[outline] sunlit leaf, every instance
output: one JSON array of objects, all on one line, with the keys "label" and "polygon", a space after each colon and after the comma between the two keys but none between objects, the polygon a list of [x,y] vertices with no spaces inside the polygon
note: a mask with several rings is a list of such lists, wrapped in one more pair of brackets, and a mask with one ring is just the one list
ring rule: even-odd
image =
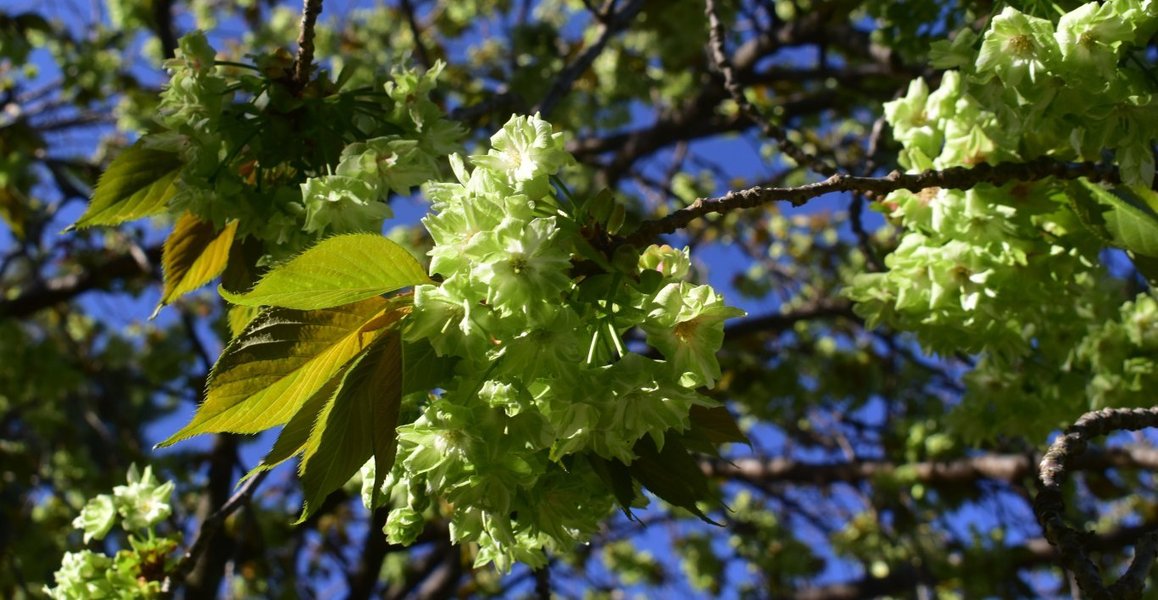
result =
[{"label": "sunlit leaf", "polygon": [[[1109,191],[1098,184],[1082,180],[1070,185],[1070,194],[1074,198],[1075,209],[1086,225],[1095,227],[1095,234],[1100,226],[1105,229],[1113,244],[1139,255],[1158,257],[1158,215],[1151,206],[1158,203],[1149,198],[1155,193],[1142,188],[1132,189],[1126,186],[1118,186]],[[1091,207],[1091,201],[1097,202],[1101,210]],[[1094,217],[1094,211],[1102,213]]]},{"label": "sunlit leaf", "polygon": [[351,234],[326,239],[284,264],[271,270],[247,293],[235,294],[221,287],[221,295],[234,304],[252,306],[274,306],[299,309],[327,308],[353,302],[429,281],[423,267],[405,249],[383,236],[374,234]]},{"label": "sunlit leaf", "polygon": [[81,228],[99,225],[113,225],[161,212],[170,198],[176,193],[175,181],[182,164],[177,153],[148,149],[139,142],[119,153],[99,179],[88,208],[73,227]]},{"label": "sunlit leaf", "polygon": [[163,292],[157,310],[179,297],[204,285],[222,273],[228,261],[238,221],[232,220],[218,233],[212,224],[201,220],[187,211],[178,220],[163,246],[162,263],[164,274]]},{"label": "sunlit leaf", "polygon": [[321,412],[327,405],[342,382],[342,376],[351,365],[352,361],[305,401],[299,409],[282,429],[272,448],[261,461],[242,478],[243,481],[263,471],[269,470],[301,454],[313,428]]},{"label": "sunlit leaf", "polygon": [[237,306],[230,306],[227,315],[227,320],[231,335],[230,339],[238,337],[253,320],[259,315],[261,311],[259,307]]},{"label": "sunlit leaf", "polygon": [[367,332],[362,328],[389,307],[391,303],[379,298],[370,298],[359,302],[332,308],[307,311],[275,308],[265,311],[247,327],[244,332],[227,346],[211,374],[205,399],[190,423],[161,444],[168,445],[198,434],[219,432],[254,433],[286,423],[315,392],[340,372],[341,368],[386,330]]},{"label": "sunlit leaf", "polygon": [[396,450],[395,429],[398,421],[402,384],[402,351],[400,335],[395,327],[380,338],[350,366],[333,397],[318,414],[316,423],[304,446],[300,474],[305,499],[302,520],[307,519],[311,513],[332,491],[345,484],[370,457],[374,456],[376,477],[373,490],[377,490],[393,466]]}]

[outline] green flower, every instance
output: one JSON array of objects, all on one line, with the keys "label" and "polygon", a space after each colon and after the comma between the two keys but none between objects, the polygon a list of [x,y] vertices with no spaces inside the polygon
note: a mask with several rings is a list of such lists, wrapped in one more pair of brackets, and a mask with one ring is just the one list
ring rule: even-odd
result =
[{"label": "green flower", "polygon": [[384,197],[387,189],[401,195],[409,194],[411,189],[438,177],[438,170],[435,156],[423,151],[417,141],[402,139],[395,136],[386,136],[348,145],[343,151],[341,160],[334,173],[362,180],[378,190],[379,197]]},{"label": "green flower", "polygon": [[505,173],[514,187],[527,190],[528,195],[537,196],[546,193],[549,189],[546,178],[574,160],[564,148],[563,133],[554,133],[550,123],[543,120],[537,114],[533,116],[513,116],[502,129],[491,137],[492,149],[485,155],[470,156],[471,160],[477,165],[499,173]]},{"label": "green flower", "polygon": [[1073,10],[1061,17],[1055,36],[1064,61],[1073,68],[1067,73],[1083,78],[1107,80],[1112,79],[1120,45],[1131,38],[1133,33],[1129,24],[1116,13],[1113,3],[1100,5],[1096,2],[1090,2]]},{"label": "green flower", "polygon": [[665,277],[675,279],[681,279],[685,277],[690,269],[690,260],[689,251],[686,247],[681,250],[677,250],[670,245],[650,245],[639,257],[638,266],[639,270],[657,270]]},{"label": "green flower", "polygon": [[96,598],[116,597],[134,588],[131,587],[115,587],[109,576],[114,575],[117,571],[114,567],[112,558],[86,550],[66,553],[63,558],[61,568],[53,575],[57,586],[53,588],[44,587],[44,592],[51,598],[59,600],[85,600]]},{"label": "green flower", "polygon": [[215,61],[216,51],[210,45],[203,31],[193,31],[181,37],[178,42],[178,47],[174,58],[167,61],[164,66],[168,69],[173,70],[182,68],[187,69],[197,74],[204,74],[212,72],[215,67]]},{"label": "green flower", "polygon": [[1021,82],[1027,78],[1031,83],[1035,83],[1040,75],[1047,74],[1057,62],[1059,52],[1052,22],[1027,15],[1008,5],[999,15],[993,18],[990,28],[986,33],[975,64],[978,74],[993,72],[1008,86],[1020,89]]},{"label": "green flower", "polygon": [[73,526],[84,531],[83,539],[86,544],[93,539],[100,540],[104,538],[116,522],[117,512],[113,497],[106,494],[101,494],[89,500],[83,508],[80,515],[73,522]]},{"label": "green flower", "polygon": [[160,484],[155,478],[150,467],[146,467],[143,473],[138,474],[136,466],[131,465],[128,475],[128,486],[116,486],[113,491],[117,509],[123,519],[123,527],[127,530],[146,529],[167,518],[172,512],[170,501],[174,487],[173,481]]},{"label": "green flower", "polygon": [[407,507],[402,507],[390,511],[383,529],[388,541],[393,544],[406,545],[412,544],[422,532],[425,526],[425,521],[421,514]]},{"label": "green flower", "polygon": [[407,340],[428,339],[440,356],[450,355],[476,359],[484,355],[490,346],[491,332],[494,328],[493,310],[481,304],[471,295],[462,293],[464,285],[469,287],[470,283],[463,281],[468,275],[454,275],[438,286],[428,284],[416,286],[414,292],[414,306],[405,335]]},{"label": "green flower", "polygon": [[542,322],[553,314],[561,299],[561,294],[570,284],[570,257],[565,247],[557,241],[559,231],[553,218],[535,219],[528,225],[514,219],[507,219],[492,233],[480,238],[480,243],[491,249],[486,255],[485,261],[474,268],[473,275],[487,286],[487,302],[505,316],[518,313],[526,314],[532,322]]},{"label": "green flower", "polygon": [[686,385],[701,385],[711,387],[721,373],[716,354],[723,341],[723,323],[727,319],[746,315],[745,311],[724,305],[723,298],[707,285],[695,286],[686,282],[668,284],[658,292],[652,302],[653,307],[642,327],[646,333],[648,344],[659,350],[682,375],[681,382]]},{"label": "green flower", "polygon": [[362,179],[338,175],[329,175],[321,177],[311,178],[301,185],[303,199],[306,209],[305,231],[312,233],[324,232],[345,233],[378,230],[385,219],[392,215],[392,211],[372,185]]}]

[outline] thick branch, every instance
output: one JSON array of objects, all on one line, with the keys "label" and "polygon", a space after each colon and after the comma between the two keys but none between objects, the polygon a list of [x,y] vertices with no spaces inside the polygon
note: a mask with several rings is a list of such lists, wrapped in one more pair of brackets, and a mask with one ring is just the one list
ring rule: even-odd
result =
[{"label": "thick branch", "polygon": [[121,255],[111,255],[98,264],[87,265],[83,270],[77,273],[59,276],[33,285],[23,290],[10,299],[0,300],[0,318],[22,318],[59,303],[68,301],[90,290],[104,288],[115,282],[153,275],[153,265],[157,265],[161,256],[160,245],[146,249],[141,253],[128,253]]},{"label": "thick branch", "polygon": [[[1010,483],[1016,483],[1034,475],[1035,457],[1013,454],[993,454],[952,460],[899,464],[887,461],[866,461],[842,463],[813,463],[781,458],[768,459],[746,458],[704,461],[700,466],[707,476],[726,479],[738,479],[762,484],[777,483],[800,483],[823,486],[839,483],[855,483],[894,473],[903,468],[907,477],[913,477],[916,482],[932,485],[970,485],[981,480],[994,480]],[[1133,446],[1085,454],[1075,459],[1074,466],[1083,470],[1103,470],[1113,468],[1135,468],[1158,472],[1158,449],[1147,447]]]},{"label": "thick branch", "polygon": [[772,187],[757,187],[729,192],[722,197],[698,199],[690,205],[660,219],[644,222],[639,229],[625,240],[628,244],[645,245],[661,234],[670,233],[684,227],[694,220],[713,213],[723,214],[731,211],[756,207],[768,203],[780,201],[799,206],[816,197],[835,192],[857,192],[883,195],[902,189],[916,192],[929,188],[969,189],[983,183],[999,185],[1015,181],[1033,181],[1047,178],[1072,179],[1087,177],[1093,180],[1116,183],[1120,179],[1115,167],[1094,163],[1069,163],[1045,157],[1023,163],[982,164],[972,168],[954,167],[939,171],[934,170],[913,174],[905,174],[895,171],[884,177],[861,177],[842,174],[834,175],[821,182],[788,188]]},{"label": "thick branch", "polygon": [[1073,529],[1064,521],[1065,507],[1062,487],[1070,471],[1077,468],[1090,440],[1118,431],[1133,431],[1158,426],[1158,408],[1145,409],[1106,409],[1086,413],[1056,439],[1040,462],[1039,491],[1034,501],[1034,511],[1047,539],[1058,548],[1065,566],[1072,572],[1083,593],[1096,600],[1141,597],[1147,576],[1158,554],[1158,531],[1151,531],[1141,537],[1136,547],[1133,562],[1119,580],[1109,587],[1104,586],[1099,568],[1089,557],[1088,534]]},{"label": "thick branch", "polygon": [[414,39],[415,53],[415,57],[418,61],[425,69],[429,70],[432,64],[430,55],[422,39],[422,28],[417,20],[415,8],[410,0],[400,0],[400,7],[406,19],[411,34]]},{"label": "thick branch", "polygon": [[852,303],[843,299],[822,298],[814,303],[789,312],[763,315],[730,322],[725,327],[725,335],[727,339],[731,339],[755,333],[777,333],[787,331],[797,323],[803,321],[837,318],[844,318],[860,321],[852,310]]},{"label": "thick branch", "polygon": [[314,36],[317,17],[322,11],[322,0],[303,0],[303,11],[298,40],[298,52],[294,62],[292,86],[295,91],[300,93],[308,83],[313,62],[314,54]]},{"label": "thick branch", "polygon": [[[166,587],[172,589],[188,580],[189,585],[185,593],[186,598],[214,598],[222,576],[221,568],[228,558],[228,541],[221,540],[218,535],[227,518],[234,512],[249,502],[253,494],[268,473],[263,471],[245,482],[242,487],[226,499],[220,499],[229,491],[236,454],[237,440],[235,436],[224,434],[217,437],[211,457],[208,493],[202,504],[208,510],[216,509],[203,520],[196,538],[181,558],[166,582]],[[206,559],[213,559],[214,564],[210,564]]]},{"label": "thick branch", "polygon": [[371,597],[377,585],[383,561],[391,549],[383,531],[389,511],[385,509],[379,509],[371,513],[371,522],[363,541],[361,556],[355,569],[347,573],[348,600],[356,600],[367,599]]}]

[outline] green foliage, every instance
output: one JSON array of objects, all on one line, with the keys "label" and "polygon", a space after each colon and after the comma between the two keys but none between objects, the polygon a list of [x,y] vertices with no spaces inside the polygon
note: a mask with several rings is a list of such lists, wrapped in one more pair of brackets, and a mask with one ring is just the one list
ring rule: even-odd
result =
[{"label": "green foliage", "polygon": [[300,409],[310,396],[334,377],[339,377],[349,361],[367,349],[384,332],[374,324],[393,310],[390,303],[379,298],[372,298],[332,308],[304,311],[276,308],[266,310],[226,347],[209,380],[205,400],[190,423],[160,444],[169,445],[194,435],[215,432],[256,433],[287,422]]},{"label": "green foliage", "polygon": [[408,252],[393,242],[380,236],[367,234],[351,234],[326,239],[285,263],[271,270],[248,292],[235,294],[221,288],[221,294],[227,301],[242,306],[272,306],[302,310],[330,308],[356,302],[429,281],[421,266]]},{"label": "green foliage", "polygon": [[74,226],[80,228],[98,225],[113,225],[163,212],[166,204],[176,193],[174,182],[181,164],[176,154],[166,151],[150,149],[141,142],[121,152],[102,174],[86,212],[80,218]]}]

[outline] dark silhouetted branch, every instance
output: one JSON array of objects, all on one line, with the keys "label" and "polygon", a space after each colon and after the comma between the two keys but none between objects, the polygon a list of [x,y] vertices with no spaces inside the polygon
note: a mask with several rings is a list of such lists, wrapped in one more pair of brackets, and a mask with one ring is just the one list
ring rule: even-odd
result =
[{"label": "dark silhouetted branch", "polygon": [[90,290],[105,288],[114,282],[155,275],[153,266],[158,264],[161,256],[161,246],[155,246],[140,252],[132,252],[120,255],[109,253],[100,263],[88,265],[80,272],[59,276],[35,284],[17,293],[10,299],[0,300],[0,318],[24,318],[41,310],[72,299]]},{"label": "dark silhouetted branch", "polygon": [[723,76],[725,88],[744,114],[754,123],[758,125],[765,136],[776,141],[779,150],[791,158],[797,163],[823,175],[832,175],[838,172],[836,168],[809,154],[789,140],[787,131],[768,120],[747,98],[734,73],[726,52],[724,41],[725,34],[723,24],[718,15],[714,0],[705,0],[705,11],[709,26],[709,47],[714,67]]},{"label": "dark silhouetted branch", "polygon": [[1115,183],[1119,181],[1117,168],[1092,162],[1070,163],[1044,157],[1023,163],[983,164],[973,167],[955,167],[938,171],[934,170],[911,174],[905,174],[895,171],[884,177],[860,177],[841,174],[834,175],[821,182],[792,187],[757,187],[733,191],[716,198],[700,198],[688,206],[659,219],[645,222],[625,240],[628,244],[645,245],[661,234],[672,232],[684,227],[695,219],[714,213],[722,214],[736,210],[751,208],[778,201],[800,206],[814,198],[834,192],[858,192],[882,195],[901,189],[917,192],[929,188],[969,189],[983,183],[998,185],[1015,181],[1033,181],[1047,178],[1072,179],[1087,177],[1092,180]]},{"label": "dark silhouetted branch", "polygon": [[1140,537],[1135,547],[1135,557],[1127,570],[1113,585],[1105,586],[1099,568],[1089,557],[1088,533],[1078,531],[1066,524],[1063,485],[1071,470],[1078,468],[1091,439],[1119,431],[1133,431],[1158,426],[1158,408],[1144,409],[1105,409],[1086,413],[1054,441],[1040,463],[1039,490],[1034,500],[1034,511],[1047,539],[1058,548],[1064,565],[1072,572],[1084,595],[1097,600],[1136,598],[1141,597],[1147,576],[1158,554],[1158,531],[1150,531]]},{"label": "dark silhouetted branch", "polygon": [[[897,472],[903,468],[906,477],[925,484],[957,485],[971,484],[984,479],[1014,483],[1034,476],[1034,457],[1015,454],[992,454],[942,461],[932,461],[903,464],[886,461],[867,461],[832,463],[819,463],[780,458],[767,459],[749,458],[710,460],[700,463],[704,472],[712,478],[739,479],[761,484],[776,483],[803,483],[819,485],[860,482]],[[1074,461],[1075,467],[1085,470],[1101,470],[1115,468],[1135,468],[1150,471],[1158,471],[1158,448],[1132,446],[1096,452],[1089,452]]]},{"label": "dark silhouetted branch", "polygon": [[591,65],[602,52],[612,37],[627,26],[643,6],[643,0],[632,0],[610,18],[600,19],[599,33],[595,42],[561,72],[544,98],[533,110],[546,118],[571,89],[575,82]]},{"label": "dark silhouetted branch", "polygon": [[[214,598],[222,575],[221,567],[229,557],[224,551],[228,544],[222,545],[218,535],[227,518],[237,510],[248,503],[268,472],[264,471],[249,479],[234,493],[222,502],[219,498],[228,492],[232,478],[233,464],[236,459],[237,436],[219,435],[216,440],[211,457],[209,490],[203,506],[217,508],[203,520],[196,538],[181,558],[166,582],[166,587],[171,590],[187,581],[186,598]],[[208,565],[204,560],[209,558],[218,564]]]},{"label": "dark silhouetted branch", "polygon": [[298,52],[295,59],[292,77],[292,88],[299,93],[309,81],[314,55],[314,41],[315,27],[318,15],[323,11],[322,0],[303,0],[303,11],[298,40]]}]

